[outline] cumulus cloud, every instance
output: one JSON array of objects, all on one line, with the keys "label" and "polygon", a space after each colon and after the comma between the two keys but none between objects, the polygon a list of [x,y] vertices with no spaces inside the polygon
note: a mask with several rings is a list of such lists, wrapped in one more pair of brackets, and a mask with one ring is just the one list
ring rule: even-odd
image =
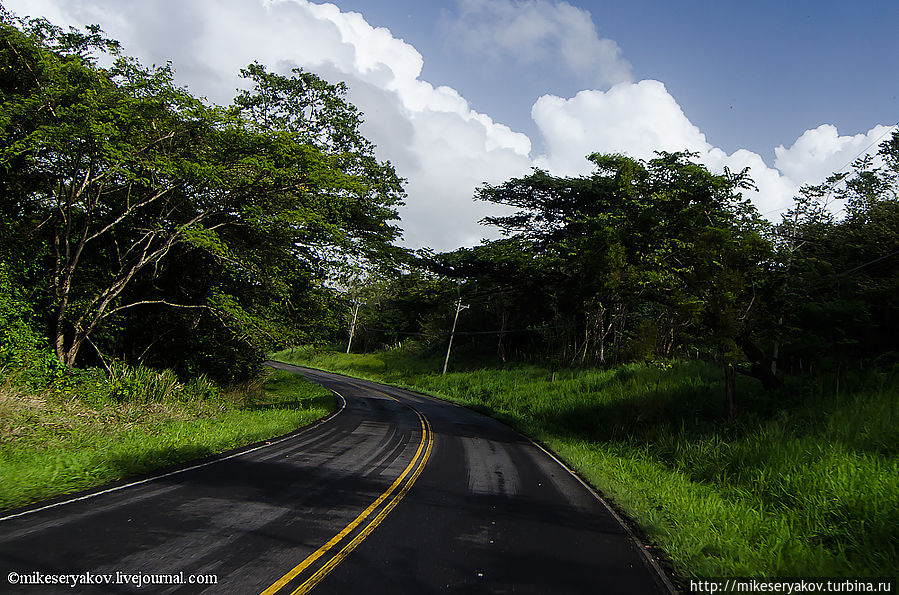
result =
[{"label": "cumulus cloud", "polygon": [[802,185],[820,183],[831,173],[840,169],[866,149],[876,150],[876,141],[884,136],[892,127],[876,126],[866,133],[841,137],[834,126],[826,125],[807,131],[787,150],[782,145],[776,149],[775,167],[768,166],[759,154],[743,149],[729,154],[709,143],[698,127],[689,120],[661,82],[646,80],[635,83],[620,83],[607,91],[586,90],[569,99],[548,95],[541,97],[533,106],[532,115],[546,141],[546,153],[535,158],[537,166],[566,175],[581,175],[589,172],[592,166],[584,157],[593,152],[626,154],[641,159],[651,159],[655,151],[692,151],[699,154],[699,160],[719,174],[727,167],[734,172],[748,167],[759,191],[745,192],[763,214],[777,222],[780,212],[792,204],[792,200]]},{"label": "cumulus cloud", "polygon": [[830,174],[848,165],[862,152],[875,149],[877,145],[895,126],[877,125],[866,133],[847,136],[840,136],[836,127],[829,124],[823,124],[817,128],[805,131],[788,149],[782,145],[775,148],[775,167],[791,178],[805,180],[823,180]]},{"label": "cumulus cloud", "polygon": [[483,59],[490,59],[497,63],[515,61],[529,67],[564,67],[578,80],[588,85],[603,87],[631,80],[631,65],[621,56],[621,49],[615,41],[599,37],[590,12],[563,2],[551,2],[547,0],[458,0],[459,12],[446,20],[449,33],[456,41],[454,45]]},{"label": "cumulus cloud", "polygon": [[799,189],[796,183],[766,165],[759,155],[743,149],[729,155],[722,150],[711,145],[699,128],[691,122],[660,81],[645,80],[635,83],[621,83],[606,91],[586,90],[569,99],[549,95],[541,97],[533,106],[532,115],[547,143],[547,152],[534,160],[540,167],[570,175],[588,174],[592,165],[583,158],[591,152],[620,153],[641,159],[651,159],[656,151],[690,151],[699,153],[699,159],[715,172],[722,172],[725,166],[736,172],[748,167],[759,189],[758,193],[753,192],[749,195],[762,212],[778,209]]},{"label": "cumulus cloud", "polygon": [[532,116],[546,141],[547,153],[536,160],[541,167],[568,174],[585,173],[589,165],[584,160],[584,155],[593,152],[621,152],[642,159],[651,158],[654,151],[663,150],[671,151],[684,150],[703,151],[709,147],[704,135],[686,117],[677,103],[662,83],[650,79],[635,83],[620,83],[607,91],[585,90],[568,100],[550,94],[539,98],[532,108]]}]

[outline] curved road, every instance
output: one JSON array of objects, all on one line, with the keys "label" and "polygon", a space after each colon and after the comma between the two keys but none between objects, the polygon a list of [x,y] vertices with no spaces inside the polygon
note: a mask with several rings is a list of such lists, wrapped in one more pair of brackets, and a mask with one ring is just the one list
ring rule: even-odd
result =
[{"label": "curved road", "polygon": [[[497,421],[452,404],[366,381],[270,362],[272,366],[302,374],[340,395],[344,407],[336,414],[285,438],[258,445],[205,464],[0,519],[0,592],[231,593],[401,594],[406,593],[667,593],[672,587],[604,504],[556,461],[523,436]],[[78,588],[62,584],[10,588],[9,580],[80,580]],[[136,587],[135,579],[144,577],[166,583]],[[193,580],[215,580],[216,584],[176,584]]]}]

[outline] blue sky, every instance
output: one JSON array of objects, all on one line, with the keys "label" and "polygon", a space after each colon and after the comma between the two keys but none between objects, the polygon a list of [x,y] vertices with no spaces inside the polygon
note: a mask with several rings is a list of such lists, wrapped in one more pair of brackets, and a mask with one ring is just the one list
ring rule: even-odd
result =
[{"label": "blue sky", "polygon": [[539,166],[561,176],[589,173],[585,155],[593,151],[620,152],[647,159],[657,150],[694,150],[712,171],[749,167],[760,188],[749,197],[775,221],[802,184],[817,183],[884,137],[899,119],[899,82],[894,75],[899,49],[895,28],[899,20],[899,2],[882,0],[853,3],[820,1],[758,2],[491,0],[392,1],[332,0],[332,4],[296,0],[2,0],[17,13],[45,16],[60,24],[97,23],[146,64],[173,60],[179,82],[219,103],[229,103],[239,82],[236,70],[256,59],[283,73],[296,65],[349,85],[349,98],[366,113],[364,131],[407,180],[408,201],[402,213],[407,246],[450,249],[496,235],[476,222],[496,209],[471,200],[481,182],[498,183]]},{"label": "blue sky", "polygon": [[[773,160],[775,145],[792,143],[801,133],[824,123],[834,124],[841,132],[854,133],[869,129],[875,123],[899,123],[899,82],[892,71],[899,60],[899,2],[879,0],[854,3],[827,1],[757,1],[751,2],[631,0],[627,2],[572,1],[571,5],[589,11],[599,35],[617,41],[636,78],[662,80],[693,123],[703,130],[710,142],[730,152],[745,147]],[[361,12],[372,25],[385,27],[414,46],[425,56],[422,77],[435,84],[446,84],[459,90],[477,110],[494,115],[517,130],[534,132],[529,108],[538,97],[548,92],[569,97],[584,88],[576,77],[545,64],[529,68],[509,68],[509,61],[501,65],[486,64],[459,47],[444,22],[458,18],[460,4],[454,0],[409,1],[334,0],[342,10]]]}]

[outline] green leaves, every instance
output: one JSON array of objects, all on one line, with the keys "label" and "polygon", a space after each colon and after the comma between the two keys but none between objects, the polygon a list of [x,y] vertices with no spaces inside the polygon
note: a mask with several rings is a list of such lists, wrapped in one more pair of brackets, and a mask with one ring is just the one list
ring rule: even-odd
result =
[{"label": "green leaves", "polygon": [[616,312],[609,328],[615,328],[614,343],[626,342],[631,332],[634,341],[660,349],[665,356],[688,342],[728,353],[746,327],[753,289],[770,248],[759,235],[758,214],[739,196],[739,190],[753,187],[747,171],[715,175],[693,160],[690,153],[660,153],[652,160],[642,161],[619,155],[592,154],[589,158],[597,168],[592,175],[575,178],[557,178],[537,169],[530,176],[479,189],[478,198],[518,209],[514,214],[485,220],[551,258],[546,264],[561,274],[552,290],[560,315],[584,325],[582,345],[573,351],[586,354],[588,344],[605,336],[591,319],[606,315],[606,305],[591,315],[597,304],[607,304]]},{"label": "green leaves", "polygon": [[[779,250],[777,267],[771,272],[780,290],[777,300],[781,313],[785,356],[808,361],[822,358],[836,362],[865,357],[873,359],[895,350],[895,337],[899,332],[897,308],[895,297],[899,283],[896,264],[899,251],[899,134],[895,133],[880,145],[878,158],[864,157],[855,161],[850,171],[832,175],[823,185],[803,187],[794,208],[784,215],[784,220],[776,229]],[[835,216],[833,203],[845,205],[845,217]]]}]

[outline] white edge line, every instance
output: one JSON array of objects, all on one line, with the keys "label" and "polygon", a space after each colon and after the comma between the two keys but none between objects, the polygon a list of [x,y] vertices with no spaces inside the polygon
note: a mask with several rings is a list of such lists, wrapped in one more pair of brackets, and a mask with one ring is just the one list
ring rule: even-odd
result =
[{"label": "white edge line", "polygon": [[341,404],[337,411],[300,429],[291,435],[280,439],[262,444],[253,448],[210,461],[129,483],[97,492],[93,492],[79,497],[66,500],[41,507],[2,517],[0,517],[0,522],[54,508],[132,487],[201,468],[254,452],[261,449],[266,448],[297,437],[299,434],[332,420],[346,408],[346,399],[339,393],[332,389],[328,389],[340,398]]},{"label": "white edge line", "polygon": [[569,467],[553,453],[530,437],[518,432],[535,446],[546,454],[573,477],[591,493],[605,508],[615,519],[624,530],[650,565],[656,572],[666,588],[673,594],[678,594],[677,590],[657,561],[646,549],[641,541],[622,518],[605,500],[592,486],[587,483],[575,472]]}]

